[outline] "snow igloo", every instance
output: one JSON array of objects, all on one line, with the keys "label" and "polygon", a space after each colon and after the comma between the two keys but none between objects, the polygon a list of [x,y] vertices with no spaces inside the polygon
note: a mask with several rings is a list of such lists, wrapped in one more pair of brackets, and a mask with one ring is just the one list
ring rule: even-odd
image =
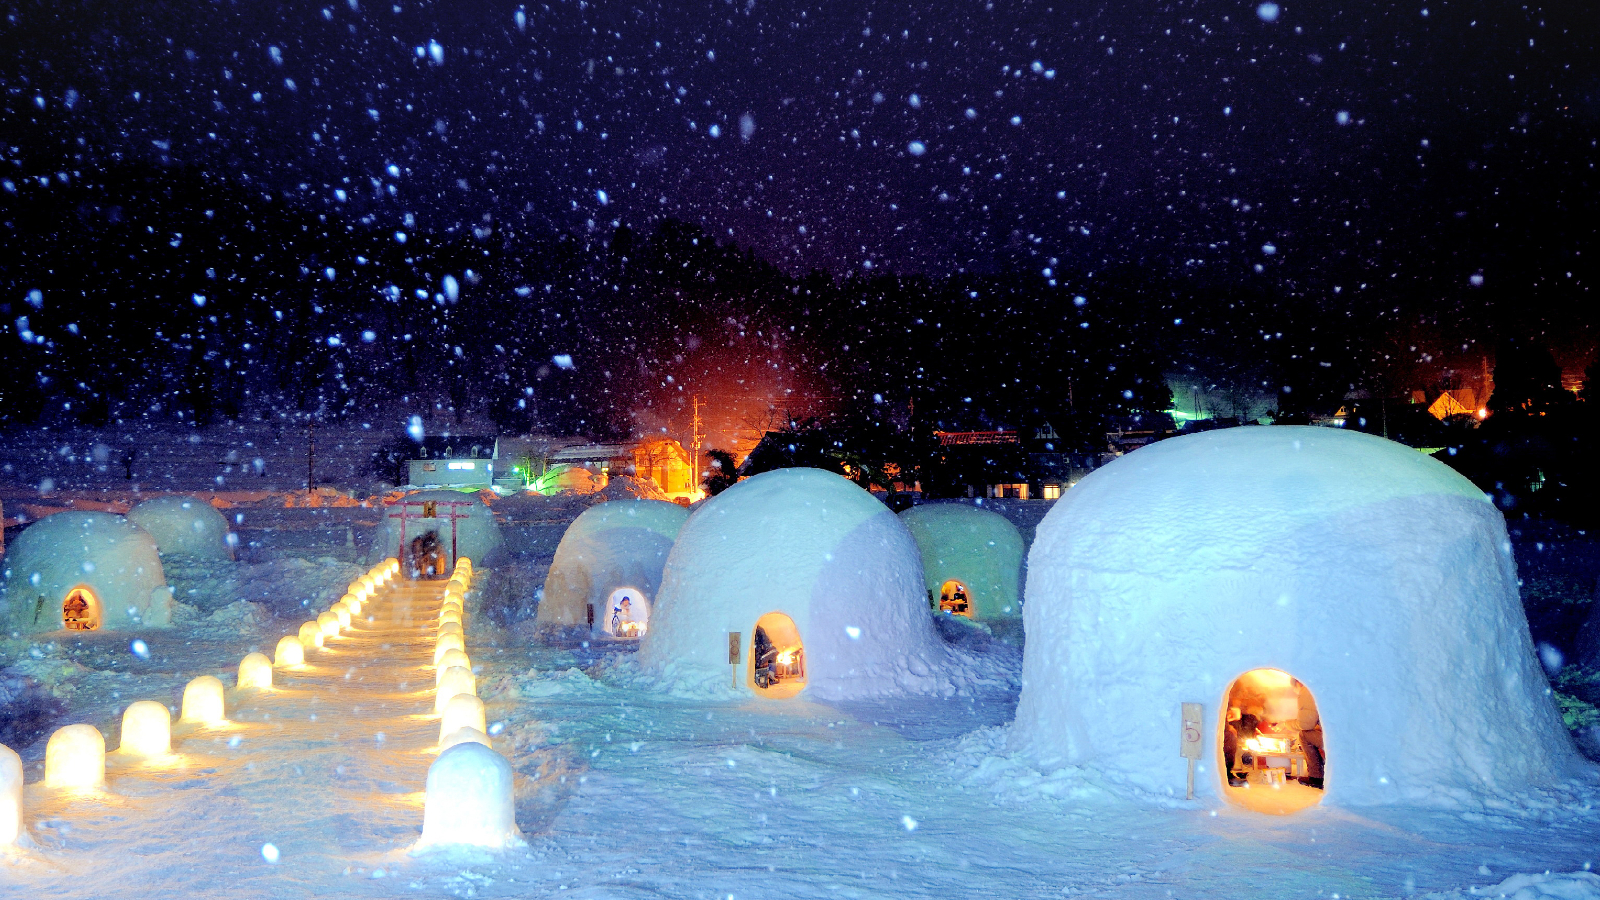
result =
[{"label": "snow igloo", "polygon": [[[649,629],[641,643],[638,660],[641,671],[669,690],[695,693],[733,688],[763,697],[782,698],[805,692],[820,699],[866,698],[916,692],[955,692],[956,656],[935,632],[922,585],[922,569],[915,541],[896,515],[863,489],[839,475],[815,469],[793,468],[767,472],[742,481],[716,496],[690,516],[669,553]],[[736,660],[732,635],[740,635]]]},{"label": "snow igloo", "polygon": [[1019,593],[1024,546],[1018,529],[998,513],[958,503],[940,503],[912,507],[899,515],[918,543],[930,605],[937,609],[978,621],[1019,620],[1022,614]]},{"label": "snow igloo", "polygon": [[458,557],[466,556],[479,566],[493,565],[503,544],[503,537],[490,509],[477,494],[448,490],[415,491],[385,506],[383,518],[376,531],[368,562],[374,564],[392,556],[401,562],[402,573],[411,578],[447,578]]},{"label": "snow igloo", "polygon": [[585,511],[569,526],[558,545],[539,604],[537,621],[540,628],[579,628],[600,636],[630,639],[641,638],[649,626],[651,606],[657,595],[668,554],[689,513],[677,504],[654,500],[601,502]]},{"label": "snow igloo", "polygon": [[1184,704],[1198,704],[1195,794],[1281,814],[1316,805],[1454,805],[1553,785],[1585,771],[1551,699],[1529,635],[1503,518],[1461,474],[1413,449],[1369,435],[1317,427],[1239,427],[1161,441],[1121,457],[1082,480],[1042,521],[1029,556],[1023,685],[1011,743],[1046,769],[1083,765],[1148,794],[1184,797],[1187,763],[1179,754]]},{"label": "snow igloo", "polygon": [[98,512],[64,512],[51,515],[28,526],[8,549],[3,566],[5,590],[4,619],[7,632],[35,633],[63,629],[77,631],[110,630],[170,626],[173,600],[165,580],[155,540],[149,534],[120,515]]},{"label": "snow igloo", "polygon": [[206,501],[192,496],[169,496],[150,499],[135,505],[127,514],[128,520],[150,534],[155,541],[160,554],[164,556],[184,556],[198,559],[231,560],[235,557],[226,518]]}]

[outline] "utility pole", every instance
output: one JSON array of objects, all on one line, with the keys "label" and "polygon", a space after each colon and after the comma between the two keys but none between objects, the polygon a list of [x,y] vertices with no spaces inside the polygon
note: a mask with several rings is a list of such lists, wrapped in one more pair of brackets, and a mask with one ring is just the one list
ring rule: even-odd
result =
[{"label": "utility pole", "polygon": [[704,437],[702,419],[700,413],[701,402],[697,395],[692,395],[691,447],[693,456],[693,469],[697,482],[701,474],[701,456]]},{"label": "utility pole", "polygon": [[314,476],[315,454],[316,447],[315,438],[315,419],[310,419],[308,426],[308,471],[307,482],[308,492],[313,491],[315,487]]}]

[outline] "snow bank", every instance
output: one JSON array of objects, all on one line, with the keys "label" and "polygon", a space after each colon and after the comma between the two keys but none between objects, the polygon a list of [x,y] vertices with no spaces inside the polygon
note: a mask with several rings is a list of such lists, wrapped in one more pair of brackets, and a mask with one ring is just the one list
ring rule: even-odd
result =
[{"label": "snow bank", "polygon": [[1495,886],[1475,887],[1465,890],[1429,893],[1423,896],[1423,900],[1461,900],[1485,898],[1505,898],[1509,900],[1594,900],[1600,900],[1600,876],[1588,871],[1577,871],[1569,873],[1542,873],[1513,875]]},{"label": "snow bank", "polygon": [[972,618],[979,621],[1021,617],[1019,592],[1024,546],[1019,530],[1000,514],[966,505],[952,503],[917,506],[900,513],[900,517],[916,540],[921,556],[926,587],[936,602],[945,583],[954,579],[966,587]]},{"label": "snow bank", "polygon": [[[470,557],[477,565],[493,565],[503,544],[500,528],[487,505],[476,494],[447,490],[431,490],[407,493],[402,500],[385,506],[383,518],[376,530],[366,563],[374,564],[388,557],[401,557],[402,529],[407,543],[429,531],[436,534],[447,557],[445,569],[449,569],[452,539],[456,555]],[[435,502],[435,518],[425,518],[423,503]],[[464,517],[453,520],[449,517],[452,513]]]},{"label": "snow bank", "polygon": [[950,649],[936,635],[922,585],[921,565],[914,539],[896,516],[864,490],[840,476],[819,470],[797,468],[768,472],[738,483],[709,501],[689,517],[668,557],[649,630],[642,641],[637,663],[643,680],[674,692],[699,694],[731,688],[728,633],[743,634],[742,690],[754,693],[750,647],[758,618],[777,611],[791,618],[804,647],[807,695],[820,699],[867,698],[913,692],[957,694],[993,664]]},{"label": "snow bank", "polygon": [[8,550],[4,562],[5,599],[0,618],[6,630],[30,633],[63,629],[63,605],[76,588],[100,628],[117,630],[139,627],[165,627],[171,623],[172,598],[166,584],[155,541],[149,534],[121,516],[97,512],[71,512],[54,514],[27,527]]},{"label": "snow bank", "polygon": [[608,602],[615,592],[628,588],[647,604],[656,598],[668,552],[688,516],[687,510],[673,503],[651,500],[635,500],[601,503],[582,513],[564,533],[545,581],[543,598],[539,602],[537,622],[540,628],[586,626],[592,607],[596,630],[603,630],[609,614]]},{"label": "snow bank", "polygon": [[1551,701],[1530,640],[1503,518],[1473,485],[1446,466],[1411,449],[1372,436],[1314,427],[1247,427],[1172,439],[1136,451],[1091,474],[1060,500],[1041,524],[1029,558],[1025,622],[1028,639],[1013,744],[1046,768],[1090,764],[1155,795],[1184,791],[1185,761],[1178,756],[1181,702],[1205,704],[1198,795],[1219,795],[1219,734],[1227,689],[1245,671],[1270,666],[1299,679],[1316,699],[1326,737],[1328,804],[1466,804],[1489,793],[1514,793],[1554,784],[1585,771]]},{"label": "snow bank", "polygon": [[177,555],[209,559],[234,559],[233,549],[226,518],[207,502],[195,497],[170,496],[150,499],[135,505],[127,514],[128,520],[146,531],[153,537],[161,556]]}]

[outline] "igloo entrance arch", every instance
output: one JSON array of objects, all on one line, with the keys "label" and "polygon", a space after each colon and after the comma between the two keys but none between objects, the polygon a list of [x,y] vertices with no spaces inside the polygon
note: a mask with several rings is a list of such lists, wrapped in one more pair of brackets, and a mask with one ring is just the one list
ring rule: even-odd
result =
[{"label": "igloo entrance arch", "polygon": [[1317,805],[1323,800],[1327,760],[1322,726],[1314,695],[1308,687],[1286,671],[1273,668],[1256,668],[1243,673],[1231,681],[1221,703],[1222,721],[1219,728],[1219,777],[1223,782],[1223,795],[1230,801],[1259,813],[1286,815]]},{"label": "igloo entrance arch", "polygon": [[78,586],[69,591],[62,603],[62,627],[67,630],[78,631],[91,631],[99,629],[102,621],[101,602],[88,587]]},{"label": "igloo entrance arch", "polygon": [[650,611],[650,604],[643,591],[630,587],[624,587],[614,591],[609,595],[604,608],[596,623],[605,634],[618,638],[631,639],[641,638],[647,630]]},{"label": "igloo entrance arch", "polygon": [[793,697],[802,691],[807,683],[803,642],[797,626],[792,618],[782,612],[769,612],[758,619],[752,630],[749,677],[751,686],[762,696],[773,698]]},{"label": "igloo entrance arch", "polygon": [[940,611],[968,617],[972,616],[970,593],[966,585],[958,580],[952,579],[946,581],[941,587],[938,607]]}]

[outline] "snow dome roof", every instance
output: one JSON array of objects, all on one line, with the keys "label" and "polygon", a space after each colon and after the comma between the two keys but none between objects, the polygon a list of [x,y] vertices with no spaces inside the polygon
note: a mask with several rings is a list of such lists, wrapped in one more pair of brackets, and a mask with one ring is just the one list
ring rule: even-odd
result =
[{"label": "snow dome roof", "polygon": [[155,539],[159,552],[165,555],[179,555],[211,559],[233,559],[233,549],[228,539],[229,530],[226,518],[207,502],[193,496],[168,496],[149,499],[136,505],[127,514],[128,520],[146,531]]},{"label": "snow dome roof", "polygon": [[1028,559],[1025,672],[1012,741],[1046,768],[1081,763],[1159,795],[1184,791],[1185,763],[1178,755],[1181,702],[1204,703],[1204,742],[1196,793],[1219,794],[1219,733],[1229,684],[1249,669],[1274,667],[1297,679],[1314,695],[1325,732],[1328,804],[1439,803],[1485,791],[1517,791],[1574,775],[1579,763],[1550,699],[1530,641],[1503,519],[1470,482],[1441,463],[1407,447],[1372,436],[1326,428],[1275,426],[1228,429],[1158,442],[1120,458],[1081,481],[1043,519]]},{"label": "snow dome roof", "polygon": [[937,598],[943,584],[951,579],[961,582],[967,590],[973,619],[1020,618],[1019,590],[1024,547],[1020,533],[1012,523],[995,512],[959,503],[938,503],[912,507],[899,515],[912,533],[919,547],[927,589]]},{"label": "snow dome roof", "polygon": [[[401,517],[405,517],[404,530],[408,542],[427,531],[436,532],[446,551],[450,549],[453,526],[456,555],[469,557],[478,565],[493,565],[492,556],[504,543],[498,524],[489,508],[477,493],[447,490],[412,491],[399,501],[384,508],[384,517],[375,532],[368,562],[376,562],[388,557],[400,555]],[[436,518],[423,518],[424,504],[431,501],[436,503]],[[451,514],[462,517],[452,521]]]},{"label": "snow dome roof", "polygon": [[839,475],[815,469],[793,468],[766,472],[739,483],[709,500],[688,519],[669,554],[650,627],[640,646],[639,666],[670,689],[696,691],[724,689],[729,682],[728,633],[742,633],[746,665],[757,619],[776,611],[791,617],[805,648],[808,693],[828,699],[956,690],[951,681],[958,662],[934,630],[922,584],[921,566],[914,540],[899,519],[869,493]]},{"label": "snow dome roof", "polygon": [[121,516],[98,512],[61,512],[29,525],[8,549],[3,568],[5,587],[4,623],[7,631],[36,632],[63,628],[62,603],[75,588],[88,588],[97,607],[98,627],[112,629],[170,625],[172,602],[153,537]]},{"label": "snow dome roof", "polygon": [[673,503],[651,500],[625,500],[597,504],[580,514],[566,530],[557,548],[538,609],[539,626],[570,626],[586,624],[589,604],[600,610],[611,592],[623,587],[637,589],[648,599],[656,597],[668,552],[689,514],[686,509]]}]

